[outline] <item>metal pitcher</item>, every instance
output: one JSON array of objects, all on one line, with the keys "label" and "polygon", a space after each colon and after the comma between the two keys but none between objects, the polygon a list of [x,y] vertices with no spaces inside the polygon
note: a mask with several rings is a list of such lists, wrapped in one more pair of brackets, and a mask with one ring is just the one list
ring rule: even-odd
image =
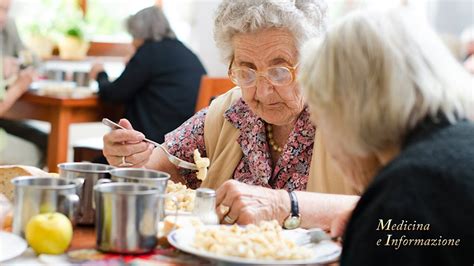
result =
[{"label": "metal pitcher", "polygon": [[93,201],[93,187],[97,184],[99,180],[110,178],[109,171],[115,168],[109,165],[92,163],[63,163],[58,165],[60,177],[70,180],[78,180],[82,185],[78,194],[80,198],[80,205],[76,219],[78,224],[87,225],[93,225],[95,212],[92,207]]},{"label": "metal pitcher", "polygon": [[24,238],[24,230],[30,218],[37,214],[52,212],[60,212],[66,215],[74,223],[75,212],[79,203],[79,198],[77,192],[80,186],[79,182],[67,180],[62,178],[48,177],[23,176],[15,178],[11,181],[15,187],[13,225],[12,232]]},{"label": "metal pitcher", "polygon": [[162,211],[164,205],[158,203],[166,196],[159,193],[158,189],[148,185],[129,183],[114,182],[101,184],[94,186],[96,215],[96,241],[98,249],[105,252],[111,252],[133,254],[145,253],[154,249],[157,244],[158,223],[161,219],[158,214]]}]

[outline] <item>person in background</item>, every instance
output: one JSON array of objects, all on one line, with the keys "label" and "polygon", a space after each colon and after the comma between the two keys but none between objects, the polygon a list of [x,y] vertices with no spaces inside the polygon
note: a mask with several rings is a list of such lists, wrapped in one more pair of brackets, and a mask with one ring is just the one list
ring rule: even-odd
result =
[{"label": "person in background", "polygon": [[317,125],[329,153],[335,157],[352,157],[375,154],[380,166],[369,180],[351,180],[366,188],[350,217],[345,232],[340,266],[401,265],[467,265],[473,264],[474,236],[474,122],[474,96],[470,76],[453,57],[425,21],[420,21],[406,9],[400,8],[387,11],[355,12],[333,27],[322,39],[314,40],[305,45],[301,56],[300,81],[311,112],[312,121]]},{"label": "person in background", "polygon": [[18,33],[15,21],[11,18],[7,17],[11,6],[12,0],[0,0],[0,44],[2,48],[2,53],[4,57],[8,56],[18,58],[25,47]]},{"label": "person in background", "polygon": [[[4,83],[9,80],[21,79],[17,85],[13,84],[7,89],[14,91],[6,93],[13,95],[7,101],[12,104],[17,100],[16,96],[21,96],[28,88],[31,81],[27,82],[27,74],[19,72],[20,66],[19,58],[22,52],[25,51],[25,47],[18,33],[14,19],[7,17],[13,0],[0,0],[0,50],[1,54],[0,58],[3,58],[2,64]],[[0,128],[2,128],[4,133],[8,132],[12,140],[14,138],[18,141],[35,145],[37,149],[41,152],[40,160],[32,159],[26,159],[25,162],[34,163],[33,165],[41,167],[44,166],[46,156],[47,142],[47,134],[23,121],[14,121],[0,118]],[[36,152],[29,154],[36,159]],[[27,73],[32,72],[29,69]],[[20,159],[19,161],[24,161]]]},{"label": "person in background", "polygon": [[95,64],[90,71],[90,78],[98,80],[99,90],[99,96],[102,101],[123,104],[125,108],[125,117],[134,125],[136,129],[142,132],[149,138],[160,143],[164,141],[164,135],[177,127],[194,114],[201,77],[207,73],[196,55],[177,39],[167,19],[160,8],[154,6],[143,9],[129,18],[126,23],[128,31],[133,38],[132,44],[137,50],[126,66],[125,70],[114,82],[110,82],[102,64]]},{"label": "person in background", "polygon": [[[16,164],[40,167],[42,166],[43,157],[42,152],[35,144],[19,137],[8,133],[0,127],[0,165],[9,165]],[[34,77],[34,71],[31,67],[23,70],[18,71],[18,78],[10,85],[8,87],[0,99],[0,117],[8,110],[23,93],[27,91]],[[3,86],[6,79],[1,79],[0,81]],[[7,73],[4,70],[3,77],[8,77]],[[4,66],[8,65],[4,62]]]}]

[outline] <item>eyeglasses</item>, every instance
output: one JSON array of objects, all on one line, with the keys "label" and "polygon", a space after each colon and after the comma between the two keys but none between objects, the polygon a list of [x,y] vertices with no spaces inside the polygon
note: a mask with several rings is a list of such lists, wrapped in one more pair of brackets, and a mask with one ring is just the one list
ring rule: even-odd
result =
[{"label": "eyeglasses", "polygon": [[229,68],[228,74],[232,82],[237,85],[241,87],[250,87],[255,85],[257,80],[259,76],[265,77],[272,85],[279,86],[284,86],[290,84],[294,80],[295,74],[295,69],[297,68],[298,64],[292,67],[288,67],[280,66],[267,68],[265,71],[257,71],[253,69],[247,67],[235,68]]}]

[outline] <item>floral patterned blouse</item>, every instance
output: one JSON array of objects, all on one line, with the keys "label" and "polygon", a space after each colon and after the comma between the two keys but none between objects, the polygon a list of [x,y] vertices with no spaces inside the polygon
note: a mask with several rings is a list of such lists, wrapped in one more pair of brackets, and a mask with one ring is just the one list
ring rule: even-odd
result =
[{"label": "floral patterned blouse", "polygon": [[[274,168],[272,166],[270,147],[267,141],[265,122],[253,113],[245,102],[241,98],[225,112],[224,117],[235,127],[241,131],[238,141],[244,154],[233,175],[234,179],[248,184],[277,189],[294,190],[306,190],[313,149],[315,130],[309,119],[309,113],[307,107],[302,111]],[[204,141],[204,124],[207,108],[197,113],[178,128],[165,136],[165,145],[171,154],[188,161],[193,162],[193,152],[196,147],[203,156],[207,156]],[[187,181],[187,186],[193,188],[199,187],[201,181],[197,179],[194,172],[181,168],[181,173]]]}]

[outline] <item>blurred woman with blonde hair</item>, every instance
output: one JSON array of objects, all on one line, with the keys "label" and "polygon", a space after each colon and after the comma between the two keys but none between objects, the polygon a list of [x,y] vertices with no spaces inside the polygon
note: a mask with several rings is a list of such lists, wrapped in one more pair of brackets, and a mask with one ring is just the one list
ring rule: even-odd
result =
[{"label": "blurred woman with blonde hair", "polygon": [[404,8],[381,12],[359,12],[351,14],[320,39],[309,42],[303,50],[300,74],[300,79],[312,116],[331,155],[341,162],[344,158],[374,154],[381,165],[373,177],[367,180],[351,180],[353,184],[365,189],[346,227],[341,265],[472,265],[472,251],[474,247],[474,216],[469,214],[474,210],[474,125],[472,119],[474,104],[474,95],[469,76],[449,53],[442,43],[423,21],[417,21]]}]

